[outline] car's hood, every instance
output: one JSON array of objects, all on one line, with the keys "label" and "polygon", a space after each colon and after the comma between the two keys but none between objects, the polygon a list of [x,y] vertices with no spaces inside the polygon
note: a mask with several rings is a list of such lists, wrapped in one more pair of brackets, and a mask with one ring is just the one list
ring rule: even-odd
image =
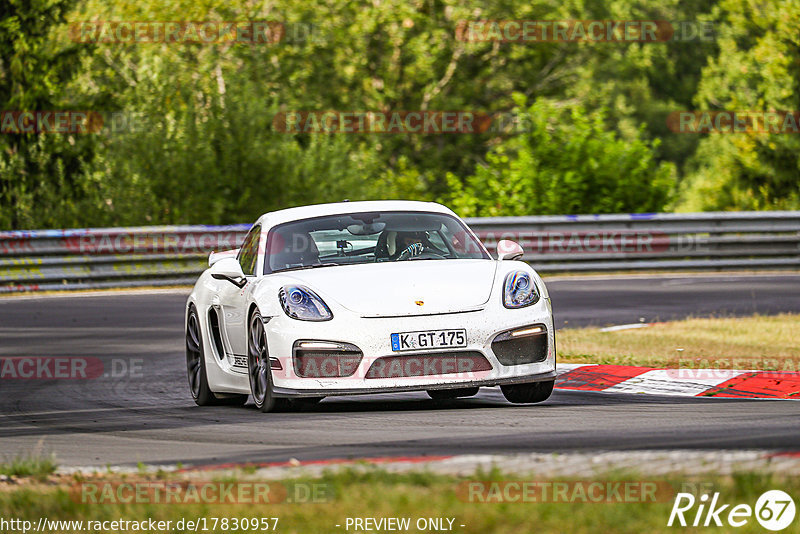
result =
[{"label": "car's hood", "polygon": [[309,287],[321,295],[362,316],[368,317],[422,315],[474,310],[483,306],[490,297],[498,263],[490,260],[419,260],[401,262],[348,265],[291,272],[285,276]]}]

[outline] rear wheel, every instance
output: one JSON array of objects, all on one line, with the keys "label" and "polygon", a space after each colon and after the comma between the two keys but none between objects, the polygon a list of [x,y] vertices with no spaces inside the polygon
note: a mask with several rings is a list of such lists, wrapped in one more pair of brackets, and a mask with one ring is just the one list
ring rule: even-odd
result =
[{"label": "rear wheel", "polygon": [[479,387],[471,387],[467,388],[448,389],[440,390],[428,390],[427,393],[433,400],[444,400],[453,399],[461,397],[470,397],[475,395],[479,392]]},{"label": "rear wheel", "polygon": [[501,389],[504,396],[509,402],[516,403],[537,403],[545,401],[551,396],[554,386],[555,380],[550,381],[527,383],[520,384],[502,385]]},{"label": "rear wheel", "polygon": [[288,399],[276,398],[273,393],[271,365],[267,344],[266,333],[264,329],[263,322],[259,312],[255,311],[251,317],[248,332],[248,372],[252,398],[257,408],[263,412],[279,411],[287,408],[289,404]]},{"label": "rear wheel", "polygon": [[193,304],[189,310],[186,328],[186,353],[187,373],[192,396],[197,405],[201,406],[216,405],[243,405],[247,399],[247,395],[225,394],[216,394],[211,391],[208,383],[199,317],[196,309]]}]

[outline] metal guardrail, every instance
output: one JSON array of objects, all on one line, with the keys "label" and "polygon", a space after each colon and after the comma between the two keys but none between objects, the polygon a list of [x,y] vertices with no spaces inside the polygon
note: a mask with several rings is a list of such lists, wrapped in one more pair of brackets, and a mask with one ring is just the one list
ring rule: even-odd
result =
[{"label": "metal guardrail", "polygon": [[[498,240],[509,239],[519,242],[526,252],[523,258],[541,272],[566,272],[656,270],[800,269],[800,211],[770,212],[716,212],[685,214],[634,214],[474,218],[466,221],[494,255]],[[239,247],[250,225],[224,226],[169,226],[64,230],[0,231],[0,293],[32,291],[191,284],[206,266],[209,252]]]},{"label": "metal guardrail", "polygon": [[98,228],[66,230],[0,231],[0,293],[39,291],[192,284],[207,265],[208,254],[213,251],[237,248],[250,228],[249,224],[225,226],[164,226],[121,228]]},{"label": "metal guardrail", "polygon": [[541,272],[554,271],[579,272],[594,271],[649,270],[800,269],[800,211],[774,211],[770,212],[713,212],[682,214],[628,214],[481,218],[466,221],[491,251],[499,239],[508,238],[519,242],[526,252],[523,258]]}]

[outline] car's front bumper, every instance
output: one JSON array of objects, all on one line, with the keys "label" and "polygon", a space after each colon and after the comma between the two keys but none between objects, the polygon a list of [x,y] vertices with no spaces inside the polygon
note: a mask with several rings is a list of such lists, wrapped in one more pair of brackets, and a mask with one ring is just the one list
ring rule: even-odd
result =
[{"label": "car's front bumper", "polygon": [[483,380],[467,382],[460,382],[434,383],[423,385],[393,386],[395,387],[383,386],[378,389],[374,387],[361,389],[295,389],[273,386],[273,393],[276,397],[295,398],[321,397],[384,393],[391,393],[430,390],[440,390],[475,387],[489,387],[503,385],[548,381],[555,380],[556,374],[555,370],[549,372],[538,374],[487,380]]},{"label": "car's front bumper", "polygon": [[[345,310],[336,310],[334,320],[323,322],[298,321],[281,314],[265,319],[270,357],[280,362],[280,369],[273,369],[272,378],[274,395],[281,397],[312,397],[459,388],[554,380],[555,376],[556,357],[554,332],[551,307],[548,299],[543,299],[528,308],[510,310],[497,303],[488,303],[484,309],[470,312],[402,317],[366,318]],[[363,352],[363,358],[352,376],[332,377],[299,377],[294,367],[293,348],[297,340],[317,340],[353,344]],[[463,352],[479,353],[489,362],[491,369],[417,376],[369,377],[369,371],[375,361],[386,357],[433,358],[446,352],[454,353]],[[492,350],[492,342],[498,334],[512,329],[525,327],[534,324],[546,326],[547,354],[542,361],[513,365],[503,365]],[[439,349],[397,352],[392,351],[390,337],[392,333],[466,328],[467,336],[466,347],[444,350]]]}]

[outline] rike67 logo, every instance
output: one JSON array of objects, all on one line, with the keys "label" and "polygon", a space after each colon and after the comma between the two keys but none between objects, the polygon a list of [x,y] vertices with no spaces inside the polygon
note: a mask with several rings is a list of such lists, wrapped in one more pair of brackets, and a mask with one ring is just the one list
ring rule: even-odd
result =
[{"label": "rike67 logo", "polygon": [[704,494],[697,498],[692,493],[677,493],[668,521],[667,526],[715,526],[719,527],[728,526],[737,528],[745,525],[754,517],[763,528],[773,531],[780,531],[791,525],[795,517],[796,509],[793,499],[786,493],[780,490],[771,490],[762,494],[757,500],[754,508],[747,504],[724,504],[719,501],[720,494],[716,491],[709,500],[709,494]]}]

